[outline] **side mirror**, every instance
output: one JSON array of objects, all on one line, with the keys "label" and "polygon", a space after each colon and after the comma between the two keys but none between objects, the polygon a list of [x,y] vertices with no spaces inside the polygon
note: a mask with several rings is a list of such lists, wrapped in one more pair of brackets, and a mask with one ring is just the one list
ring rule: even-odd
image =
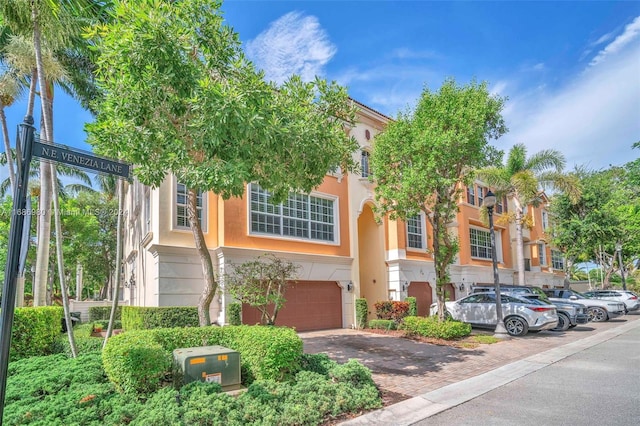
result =
[{"label": "side mirror", "polygon": [[578,298],[574,295],[572,295],[568,298],[571,300],[578,300]]}]

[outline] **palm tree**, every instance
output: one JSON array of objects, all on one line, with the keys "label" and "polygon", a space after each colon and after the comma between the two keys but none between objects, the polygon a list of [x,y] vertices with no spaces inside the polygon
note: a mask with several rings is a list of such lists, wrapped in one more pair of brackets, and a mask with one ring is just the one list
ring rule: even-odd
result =
[{"label": "palm tree", "polygon": [[487,185],[493,189],[498,199],[506,196],[515,205],[515,210],[508,219],[516,225],[516,251],[518,275],[518,285],[525,285],[524,273],[525,269],[524,261],[523,230],[526,221],[525,208],[529,205],[538,206],[542,200],[542,189],[550,188],[564,192],[573,200],[577,200],[580,195],[580,188],[575,176],[563,174],[565,162],[563,154],[556,150],[543,150],[527,158],[527,150],[524,144],[516,144],[511,148],[505,165],[498,167],[493,166],[481,169],[476,171],[476,176]]}]

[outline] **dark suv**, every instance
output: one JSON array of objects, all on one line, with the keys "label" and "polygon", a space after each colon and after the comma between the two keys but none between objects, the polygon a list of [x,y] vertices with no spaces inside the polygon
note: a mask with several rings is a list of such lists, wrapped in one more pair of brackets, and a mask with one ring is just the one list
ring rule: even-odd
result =
[{"label": "dark suv", "polygon": [[[590,319],[588,311],[584,305],[567,300],[560,301],[558,300],[550,301],[547,296],[541,288],[530,286],[501,285],[501,292],[516,294],[522,297],[533,299],[537,299],[545,303],[556,305],[558,316],[558,326],[551,331],[565,331],[578,325],[587,323]],[[485,286],[473,286],[470,293],[489,292],[494,292],[495,288],[492,284]]]}]

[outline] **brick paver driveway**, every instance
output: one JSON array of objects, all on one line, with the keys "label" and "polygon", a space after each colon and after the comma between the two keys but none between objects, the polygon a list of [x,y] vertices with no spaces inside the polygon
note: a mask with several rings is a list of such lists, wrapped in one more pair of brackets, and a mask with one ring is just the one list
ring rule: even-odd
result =
[{"label": "brick paver driveway", "polygon": [[484,344],[474,349],[462,349],[417,342],[407,339],[364,332],[359,330],[341,329],[299,333],[303,340],[305,353],[327,353],[329,357],[341,363],[353,358],[358,360],[372,370],[373,378],[380,388],[409,396],[417,396],[439,388],[489,371],[509,363],[555,347],[576,341],[604,330],[624,324],[628,321],[640,321],[640,313],[635,313],[603,323],[591,323],[579,326],[566,332],[554,332],[546,331],[489,345]]}]

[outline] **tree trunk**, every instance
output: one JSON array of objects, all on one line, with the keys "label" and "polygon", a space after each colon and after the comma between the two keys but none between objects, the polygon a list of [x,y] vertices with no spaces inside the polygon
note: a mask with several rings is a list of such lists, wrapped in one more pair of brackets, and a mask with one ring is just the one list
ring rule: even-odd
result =
[{"label": "tree trunk", "polygon": [[125,207],[124,180],[120,179],[118,182],[118,204],[119,206],[117,224],[117,232],[115,272],[115,276],[113,288],[113,294],[112,307],[106,334],[103,344],[103,350],[106,345],[108,340],[112,334],[119,298],[119,292],[120,284],[122,281],[122,273],[123,243],[123,223],[124,219],[122,213]]},{"label": "tree trunk", "polygon": [[[46,287],[47,277],[48,271],[46,266],[49,258],[49,248],[51,225],[51,175],[50,168],[48,163],[41,162],[41,170],[40,174],[41,182],[41,206],[44,210],[38,234],[38,245],[36,265],[36,281],[34,291],[34,306],[42,306],[45,300],[44,295]],[[32,15],[34,46],[37,74],[40,91],[42,107],[42,115],[44,126],[44,139],[49,142],[53,140],[51,112],[51,101],[47,94],[48,93],[42,57],[41,40],[37,2],[32,2]],[[38,298],[35,297],[35,289],[39,290]]]},{"label": "tree trunk", "polygon": [[204,287],[198,303],[198,308],[199,322],[200,326],[207,326],[211,324],[209,309],[217,288],[217,283],[215,279],[211,256],[206,245],[200,221],[197,212],[197,190],[190,188],[188,191],[188,202],[187,209],[190,226],[194,237],[195,245],[201,261],[204,279]]},{"label": "tree trunk", "polygon": [[564,279],[563,286],[566,290],[570,289],[570,278],[571,272],[573,265],[573,260],[568,258],[566,258],[565,271],[565,275]]},{"label": "tree trunk", "polygon": [[525,265],[524,258],[523,235],[523,210],[517,198],[514,198],[514,202],[516,205],[515,219],[516,235],[516,255],[518,275],[518,285],[522,286],[526,285],[525,282]]},{"label": "tree trunk", "polygon": [[67,286],[65,281],[66,277],[64,269],[63,252],[63,234],[60,217],[60,209],[58,195],[58,189],[56,167],[52,163],[51,167],[52,181],[52,190],[54,209],[54,219],[56,235],[56,252],[58,267],[58,272],[62,298],[64,314],[71,351],[72,358],[77,358],[77,351],[74,337],[73,326],[70,314]]},{"label": "tree trunk", "polygon": [[0,100],[0,123],[2,127],[2,131],[5,151],[9,173],[10,187],[11,194],[13,194],[16,182],[16,177],[14,167],[14,162],[11,150],[10,138],[7,125],[6,116],[4,110],[4,105]]}]

